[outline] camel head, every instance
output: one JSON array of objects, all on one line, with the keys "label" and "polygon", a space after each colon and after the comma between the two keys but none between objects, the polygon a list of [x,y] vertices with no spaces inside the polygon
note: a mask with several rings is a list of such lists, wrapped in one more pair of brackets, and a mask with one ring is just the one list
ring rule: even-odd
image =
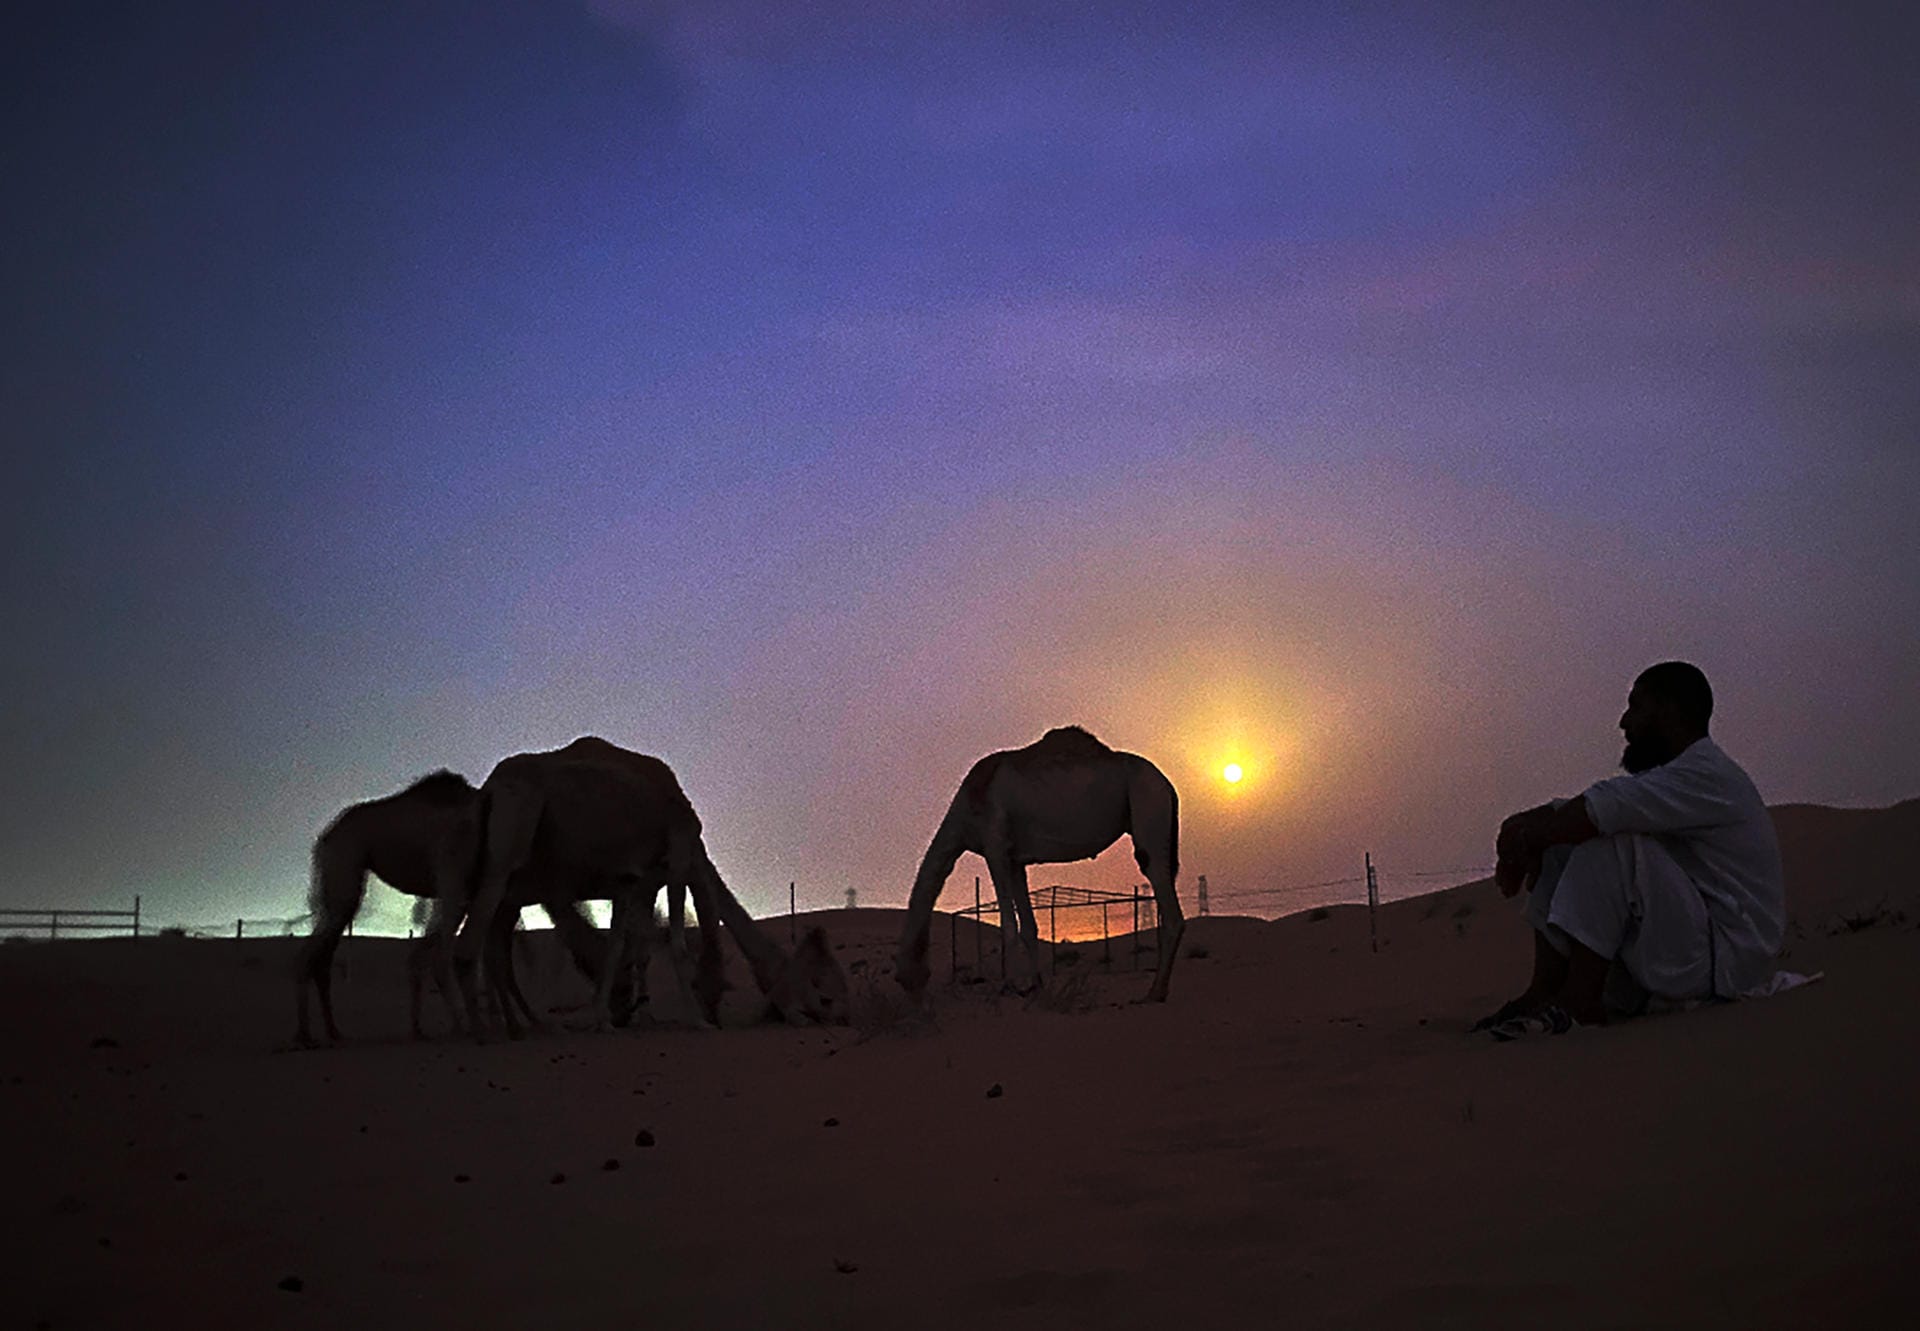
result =
[{"label": "camel head", "polygon": [[823,930],[816,926],[807,932],[767,996],[769,1013],[793,1025],[823,1024],[846,1024],[850,1018],[849,988],[845,974],[835,957]]}]

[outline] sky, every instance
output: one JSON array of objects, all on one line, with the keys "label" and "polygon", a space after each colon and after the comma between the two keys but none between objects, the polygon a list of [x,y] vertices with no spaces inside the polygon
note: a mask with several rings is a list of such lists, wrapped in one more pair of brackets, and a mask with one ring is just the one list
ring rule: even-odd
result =
[{"label": "sky", "polygon": [[[1160,764],[1181,791],[1183,893],[1206,873],[1216,913],[1346,900],[1369,851],[1397,893],[1487,865],[1500,817],[1614,771],[1625,689],[1647,663],[1693,659],[1716,685],[1715,734],[1773,800],[1873,806],[1920,794],[1920,95],[1911,65],[1920,19],[1900,5],[967,3],[926,0],[343,0],[325,5],[28,3],[0,17],[0,500],[0,906],[124,907],[139,892],[148,921],[194,924],[303,914],[312,837],[342,808],[445,766],[480,781],[499,758],[594,733],[671,762],[702,816],[713,857],[750,909],[897,903],[957,782],[976,758],[1072,722]],[[1124,844],[1092,864],[1034,870],[1033,882],[1119,888],[1137,877]],[[370,903],[377,927],[407,919],[394,895]],[[942,904],[971,903],[971,856]]]}]

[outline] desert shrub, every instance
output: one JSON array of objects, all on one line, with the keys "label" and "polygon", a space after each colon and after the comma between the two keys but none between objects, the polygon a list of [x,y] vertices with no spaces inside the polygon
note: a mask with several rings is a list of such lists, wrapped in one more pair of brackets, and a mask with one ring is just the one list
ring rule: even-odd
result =
[{"label": "desert shrub", "polygon": [[1325,907],[1316,907],[1309,911],[1307,917],[1310,922],[1319,922],[1330,918],[1330,910]]},{"label": "desert shrub", "polygon": [[1027,1009],[1069,1014],[1076,1014],[1090,1011],[1096,1003],[1090,972],[1077,971],[1064,977],[1055,976],[1026,999]]},{"label": "desert shrub", "polygon": [[1829,933],[1853,933],[1884,926],[1896,926],[1905,922],[1905,913],[1889,908],[1884,901],[1868,911],[1848,914],[1840,914],[1836,928],[1829,929]]},{"label": "desert shrub", "polygon": [[187,935],[185,928],[177,925],[164,927],[158,930],[158,937],[168,939],[185,939]]},{"label": "desert shrub", "polygon": [[937,1029],[928,1012],[911,999],[889,975],[883,977],[868,969],[852,979],[849,997],[850,1023],[854,1030],[857,1044],[888,1035],[916,1035]]},{"label": "desert shrub", "polygon": [[1452,918],[1458,920],[1467,918],[1473,915],[1476,909],[1473,903],[1464,903],[1452,912]]},{"label": "desert shrub", "polygon": [[1190,959],[1198,960],[1210,957],[1210,949],[1204,945],[1193,945],[1185,955]]},{"label": "desert shrub", "polygon": [[1054,952],[1054,961],[1057,966],[1070,967],[1079,963],[1082,958],[1082,953],[1077,947],[1057,947]]}]

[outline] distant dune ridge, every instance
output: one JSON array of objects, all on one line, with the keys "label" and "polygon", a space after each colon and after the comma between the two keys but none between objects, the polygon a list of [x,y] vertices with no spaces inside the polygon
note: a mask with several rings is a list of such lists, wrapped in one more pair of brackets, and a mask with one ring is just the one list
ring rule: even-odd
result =
[{"label": "distant dune ridge", "polygon": [[[1177,989],[1166,1004],[1136,1005],[1152,933],[1046,949],[1052,981],[1040,1000],[1001,996],[994,925],[942,914],[931,933],[933,1014],[910,1013],[887,971],[905,914],[893,908],[806,912],[791,927],[823,926],[854,984],[854,1025],[806,1032],[754,1023],[756,987],[736,955],[717,1033],[678,1026],[668,959],[655,957],[656,1025],[489,1044],[406,1040],[406,941],[349,937],[338,954],[342,1047],[292,1053],[294,939],[97,939],[0,947],[0,1135],[16,1145],[7,1171],[9,1324],[318,1326],[435,1324],[849,1328],[1011,1328],[1307,1325],[1346,1327],[1893,1326],[1910,1307],[1912,1235],[1920,1230],[1920,1075],[1908,1053],[1920,981],[1920,799],[1882,810],[1778,809],[1793,919],[1785,965],[1829,978],[1786,995],[1500,1046],[1465,1029],[1524,979],[1530,946],[1518,908],[1485,880],[1382,906],[1375,952],[1365,906],[1191,919]],[[530,993],[564,1024],[585,1019],[586,983],[567,966],[529,964]]]},{"label": "distant dune ridge", "polygon": [[1790,927],[1804,933],[1827,929],[1847,919],[1858,920],[1881,910],[1920,915],[1920,797],[1880,809],[1845,809],[1806,804],[1770,806],[1781,844],[1786,873]]}]

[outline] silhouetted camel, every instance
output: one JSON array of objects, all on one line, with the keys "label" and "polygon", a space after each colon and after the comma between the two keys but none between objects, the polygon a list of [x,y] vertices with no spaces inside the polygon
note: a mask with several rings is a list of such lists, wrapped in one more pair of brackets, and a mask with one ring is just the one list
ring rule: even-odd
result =
[{"label": "silhouetted camel", "polygon": [[[789,1022],[846,1020],[846,979],[821,936],[812,935],[792,957],[768,940],[721,880],[703,846],[700,821],[667,763],[585,736],[556,751],[518,755],[500,761],[481,788],[468,843],[446,843],[438,875],[449,901],[465,895],[460,920],[449,910],[435,932],[453,938],[452,963],[473,1032],[482,1033],[474,973],[495,915],[526,891],[581,893],[573,887],[590,884],[615,902],[616,928],[595,991],[595,1024],[605,1024],[613,973],[636,934],[624,925],[628,919],[650,918],[653,895],[661,884],[690,893],[703,935],[694,989],[706,1018],[715,1021],[722,982],[717,923],[723,918],[773,1008]],[[640,898],[648,904],[645,917],[636,912]]]},{"label": "silhouetted camel", "polygon": [[998,900],[1004,938],[1018,937],[1032,984],[1039,981],[1038,933],[1028,890],[1027,866],[1097,857],[1124,833],[1132,837],[1136,861],[1152,885],[1159,912],[1160,962],[1147,999],[1164,1001],[1185,923],[1176,892],[1178,823],[1177,794],[1171,782],[1146,758],[1111,749],[1081,727],[1054,728],[1025,748],[989,754],[969,770],[925,853],[912,889],[896,962],[896,977],[910,996],[922,996],[929,977],[928,942],[934,904],[960,854],[971,850],[986,860]]}]

